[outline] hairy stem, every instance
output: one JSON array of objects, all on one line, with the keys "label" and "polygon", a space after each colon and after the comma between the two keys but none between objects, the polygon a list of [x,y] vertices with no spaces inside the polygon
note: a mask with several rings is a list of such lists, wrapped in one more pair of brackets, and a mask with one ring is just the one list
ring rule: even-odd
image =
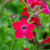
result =
[{"label": "hairy stem", "polygon": [[32,17],[39,14],[39,13],[43,12],[44,9],[40,10],[40,11],[35,13],[31,15],[27,21],[29,22],[27,23],[29,23]]},{"label": "hairy stem", "polygon": [[36,36],[34,37],[35,45],[37,45],[37,43]]},{"label": "hairy stem", "polygon": [[4,0],[2,0],[1,3],[2,5],[0,13],[0,18],[1,18],[3,13],[4,7],[5,5]]}]

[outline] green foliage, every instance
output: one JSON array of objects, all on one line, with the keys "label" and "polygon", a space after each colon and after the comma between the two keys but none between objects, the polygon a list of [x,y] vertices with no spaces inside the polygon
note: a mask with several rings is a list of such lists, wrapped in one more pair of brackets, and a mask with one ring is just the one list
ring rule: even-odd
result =
[{"label": "green foliage", "polygon": [[[30,50],[39,50],[41,46],[41,44],[38,49],[38,46],[31,44],[27,41],[25,41],[28,40],[24,38],[20,39],[16,39],[15,36],[15,31],[12,26],[12,22],[13,23],[11,18],[10,15],[11,13],[13,16],[14,17],[17,13],[17,17],[14,21],[14,22],[19,21],[20,21],[21,17],[22,19],[21,15],[21,12],[23,12],[23,7],[26,7],[18,0],[14,0],[8,3],[3,6],[4,2],[2,3],[1,1],[3,0],[0,0],[0,50],[23,50],[23,45],[26,49],[27,48]],[[38,27],[36,27],[34,31],[36,32],[36,38],[39,44],[40,44],[40,43],[43,39],[44,41],[43,36],[46,32],[47,34],[45,38],[45,40],[47,36],[50,36],[50,19],[49,15],[46,15],[42,13],[38,15],[41,17],[40,18],[40,22],[44,28]],[[49,6],[50,2],[47,2]],[[5,0],[5,2],[6,2],[6,1]],[[25,40],[24,40],[24,39],[25,39]]]}]

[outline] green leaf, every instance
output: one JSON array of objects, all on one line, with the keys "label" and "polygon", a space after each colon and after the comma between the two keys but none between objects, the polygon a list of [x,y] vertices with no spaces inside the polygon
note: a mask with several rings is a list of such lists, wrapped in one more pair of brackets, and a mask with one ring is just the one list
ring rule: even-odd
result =
[{"label": "green leaf", "polygon": [[3,44],[0,48],[0,50],[9,50],[9,47],[5,44]]}]

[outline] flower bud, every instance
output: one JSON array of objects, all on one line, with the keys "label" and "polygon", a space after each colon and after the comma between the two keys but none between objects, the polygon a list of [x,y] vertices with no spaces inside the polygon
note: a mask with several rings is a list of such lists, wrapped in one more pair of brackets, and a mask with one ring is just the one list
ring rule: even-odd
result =
[{"label": "flower bud", "polygon": [[35,30],[33,33],[34,36],[36,36]]},{"label": "flower bud", "polygon": [[15,15],[14,18],[15,20],[17,17],[17,15]]},{"label": "flower bud", "polygon": [[24,1],[27,3],[27,0]]},{"label": "flower bud", "polygon": [[13,15],[11,13],[10,17],[13,18]]}]

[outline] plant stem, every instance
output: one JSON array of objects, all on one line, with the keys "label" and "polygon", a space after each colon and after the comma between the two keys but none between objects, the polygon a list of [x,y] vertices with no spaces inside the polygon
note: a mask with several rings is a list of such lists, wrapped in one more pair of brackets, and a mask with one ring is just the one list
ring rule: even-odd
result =
[{"label": "plant stem", "polygon": [[1,5],[2,4],[0,15],[0,19],[1,18],[3,13],[4,7],[5,5],[3,0],[2,1]]},{"label": "plant stem", "polygon": [[14,47],[16,42],[18,39],[16,41],[14,38],[14,43],[12,47],[12,50],[13,50]]},{"label": "plant stem", "polygon": [[35,13],[31,15],[27,21],[29,22],[27,23],[29,23],[32,17],[39,14],[39,13],[43,12],[44,9],[40,10],[40,11]]},{"label": "plant stem", "polygon": [[37,47],[37,43],[36,36],[34,38],[35,44]]}]

